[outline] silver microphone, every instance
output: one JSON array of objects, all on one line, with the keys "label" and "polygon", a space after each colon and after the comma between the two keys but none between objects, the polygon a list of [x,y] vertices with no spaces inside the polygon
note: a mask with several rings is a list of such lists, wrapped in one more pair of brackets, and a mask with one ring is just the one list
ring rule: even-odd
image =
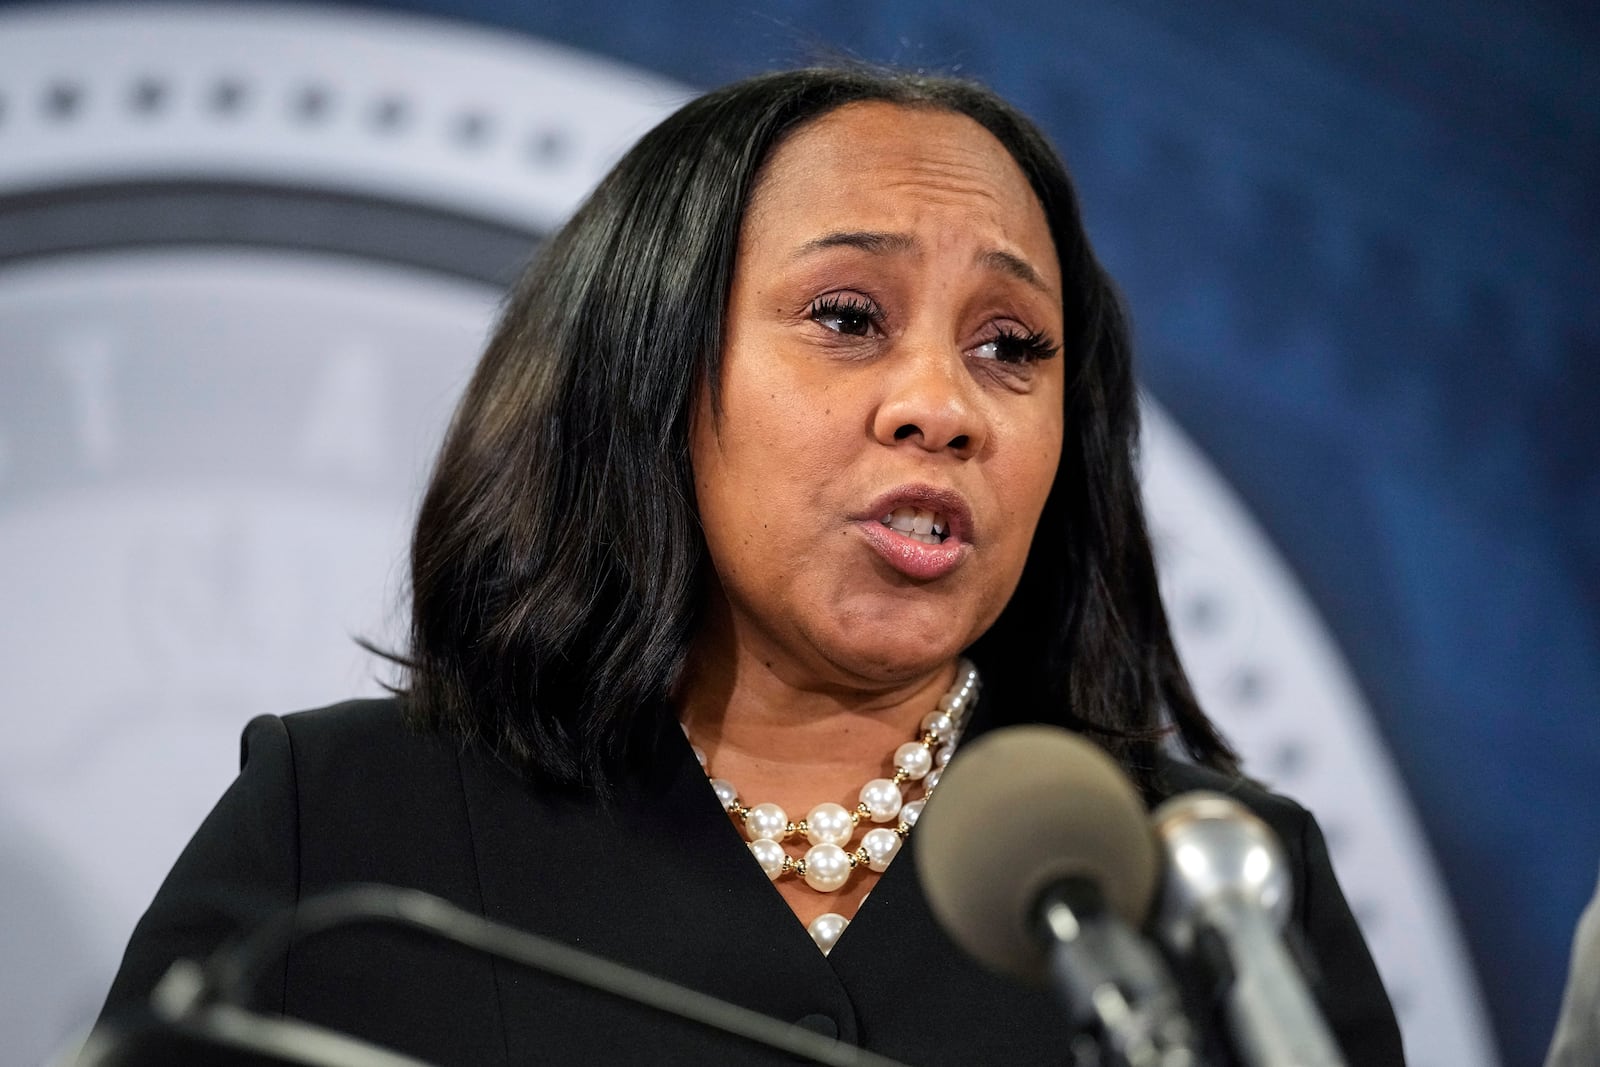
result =
[{"label": "silver microphone", "polygon": [[1166,801],[1152,814],[1156,833],[1166,848],[1167,870],[1157,924],[1161,938],[1178,956],[1194,958],[1203,939],[1227,954],[1223,975],[1215,976],[1225,984],[1225,1016],[1236,1054],[1249,1067],[1345,1067],[1343,1056],[1284,941],[1282,931],[1290,912],[1293,888],[1283,849],[1268,825],[1235,800],[1214,792],[1191,792]]}]

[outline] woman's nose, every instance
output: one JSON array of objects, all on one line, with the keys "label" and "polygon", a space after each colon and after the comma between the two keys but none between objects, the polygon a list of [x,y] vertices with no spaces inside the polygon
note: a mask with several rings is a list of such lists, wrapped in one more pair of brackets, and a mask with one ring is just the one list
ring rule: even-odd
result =
[{"label": "woman's nose", "polygon": [[974,384],[959,352],[942,352],[927,349],[906,355],[884,368],[889,377],[883,401],[874,416],[873,431],[878,442],[888,445],[907,443],[929,452],[948,451],[963,459],[977,454],[983,443],[985,432],[981,411],[972,394]]}]

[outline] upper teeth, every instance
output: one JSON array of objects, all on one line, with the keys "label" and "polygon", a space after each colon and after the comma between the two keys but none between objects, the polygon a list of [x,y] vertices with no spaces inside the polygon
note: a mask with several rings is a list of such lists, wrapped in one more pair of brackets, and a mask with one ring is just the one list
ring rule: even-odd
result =
[{"label": "upper teeth", "polygon": [[948,523],[945,516],[934,511],[906,506],[902,506],[885,515],[881,520],[884,525],[903,533],[914,536],[920,540],[926,538],[929,543],[938,543],[948,531]]}]

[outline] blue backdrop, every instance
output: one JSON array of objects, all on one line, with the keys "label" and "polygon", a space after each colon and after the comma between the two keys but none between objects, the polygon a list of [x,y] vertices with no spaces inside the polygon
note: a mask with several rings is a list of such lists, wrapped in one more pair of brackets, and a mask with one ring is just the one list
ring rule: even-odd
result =
[{"label": "blue backdrop", "polygon": [[1132,303],[1146,387],[1215,461],[1289,560],[1351,661],[1421,816],[1464,926],[1507,1067],[1539,1064],[1555,1017],[1573,922],[1594,888],[1600,840],[1600,462],[1600,301],[1600,7],[1591,0],[1345,0],[1325,8],[1263,0],[1125,0],[1117,4],[1000,0],[960,7],[908,0],[759,3],[755,0],[630,0],[538,6],[513,0],[405,0],[366,5],[440,15],[532,34],[708,87],[765,69],[842,55],[977,76],[1023,107],[1051,133],[1079,178],[1091,233]]},{"label": "blue backdrop", "polygon": [[515,28],[709,87],[763,69],[841,54],[980,77],[1032,114],[1056,140],[1081,182],[1091,233],[1131,299],[1147,387],[1219,464],[1290,560],[1352,660],[1421,814],[1469,938],[1507,1065],[1539,1063],[1555,1016],[1572,924],[1594,886],[1600,847],[1600,481],[1600,327],[1592,281],[1600,272],[1600,7],[1574,2],[1348,0],[1325,7],[1246,0],[1135,0],[1114,5],[1023,2],[942,7],[917,0],[758,4],[711,0],[531,6],[509,0],[416,0],[382,5]]}]

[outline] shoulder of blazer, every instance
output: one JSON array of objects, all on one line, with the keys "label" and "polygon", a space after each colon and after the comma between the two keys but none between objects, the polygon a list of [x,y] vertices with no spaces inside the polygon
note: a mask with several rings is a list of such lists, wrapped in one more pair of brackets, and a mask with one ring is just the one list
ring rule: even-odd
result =
[{"label": "shoulder of blazer", "polygon": [[[265,716],[250,723],[243,742],[247,766],[241,777],[276,777],[277,787],[259,794],[259,800],[284,810],[281,820],[291,825],[296,902],[350,885],[380,885],[424,892],[473,914],[484,915],[477,840],[463,780],[463,747],[452,739],[412,729],[395,699],[353,701],[281,717]],[[421,938],[366,923],[301,940],[286,954],[277,987],[283,1013],[403,1051],[426,1062],[505,1063],[504,1028],[492,960],[434,938]],[[503,862],[502,856],[484,855],[490,865]]]},{"label": "shoulder of blazer", "polygon": [[1188,792],[1203,790],[1219,793],[1237,800],[1269,825],[1297,865],[1301,862],[1302,840],[1312,816],[1303,806],[1289,797],[1273,792],[1251,780],[1171,757],[1164,757],[1158,771],[1159,793],[1150,798],[1152,807],[1167,799]]},{"label": "shoulder of blazer", "polygon": [[358,751],[380,755],[393,750],[395,746],[412,744],[425,738],[405,721],[399,700],[393,697],[356,699],[282,716],[281,721],[289,736],[291,744],[298,748],[304,747],[317,752],[334,751]]},{"label": "shoulder of blazer", "polygon": [[361,788],[362,783],[377,784],[397,774],[426,771],[445,772],[454,780],[457,760],[468,749],[456,740],[416,728],[404,718],[399,700],[391,697],[353,700],[278,717],[266,716],[251,723],[244,736],[244,757],[248,759],[251,746],[273,734],[272,743],[287,743],[298,786],[302,792],[319,784]]},{"label": "shoulder of blazer", "polygon": [[428,863],[457,867],[464,885],[473,867],[471,830],[462,780],[462,746],[453,739],[416,730],[405,721],[397,699],[356,700],[252,723],[245,736],[246,759],[258,741],[287,747],[297,820],[304,890],[350,881],[373,881],[438,887],[439,879],[428,874]]}]

